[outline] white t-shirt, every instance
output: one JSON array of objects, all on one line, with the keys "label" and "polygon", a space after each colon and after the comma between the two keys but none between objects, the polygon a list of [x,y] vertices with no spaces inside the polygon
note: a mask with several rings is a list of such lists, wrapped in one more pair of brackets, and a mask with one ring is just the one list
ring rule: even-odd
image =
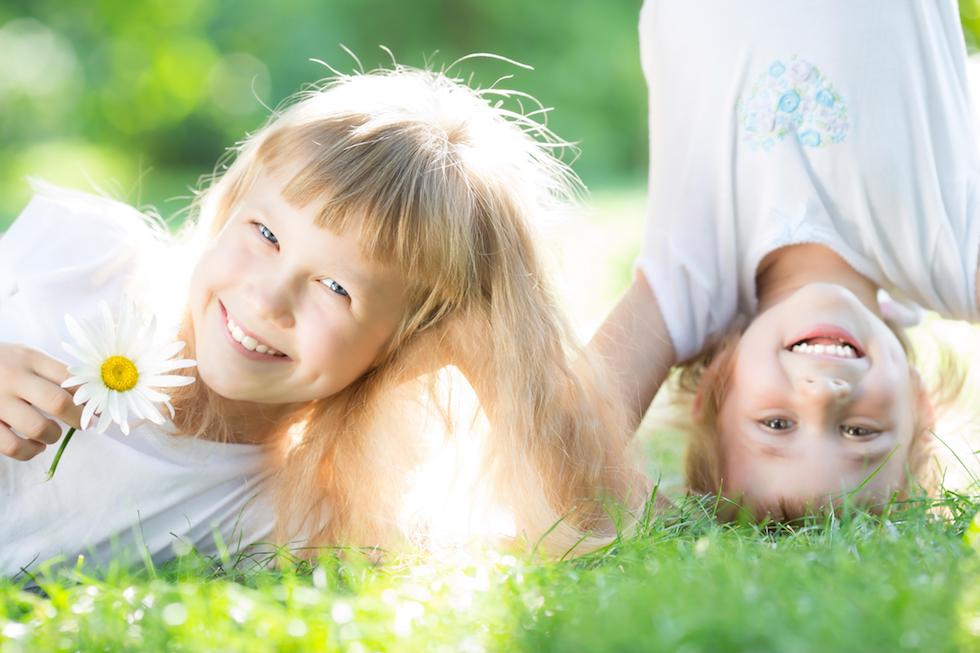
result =
[{"label": "white t-shirt", "polygon": [[741,313],[756,311],[755,271],[765,255],[782,246],[805,243],[824,244],[900,301],[910,301],[951,318],[977,320],[976,283],[980,230],[977,176],[980,171],[974,114],[965,72],[965,47],[955,1],[949,0],[741,0],[737,3],[702,0],[646,0],[640,17],[641,58],[649,89],[650,170],[647,230],[638,263],[658,300],[679,359],[691,357]]},{"label": "white t-shirt", "polygon": [[[76,433],[65,451],[53,480],[45,482],[45,473],[57,449],[56,444],[26,463],[0,456],[0,574],[11,575],[58,555],[71,565],[80,553],[97,562],[122,559],[139,564],[145,552],[158,564],[190,545],[209,555],[217,551],[216,532],[230,551],[268,538],[274,520],[271,508],[261,491],[267,477],[264,449],[255,445],[226,444],[173,435],[172,426],[159,427],[149,422],[131,422],[131,434],[125,437],[115,424],[102,435],[96,433],[94,428]],[[48,187],[41,190],[0,240],[0,342],[25,344],[67,362],[61,342],[70,341],[63,316],[68,312],[80,321],[94,318],[100,298],[114,306],[138,284],[145,257],[164,249],[141,214],[124,204],[91,195]]]}]

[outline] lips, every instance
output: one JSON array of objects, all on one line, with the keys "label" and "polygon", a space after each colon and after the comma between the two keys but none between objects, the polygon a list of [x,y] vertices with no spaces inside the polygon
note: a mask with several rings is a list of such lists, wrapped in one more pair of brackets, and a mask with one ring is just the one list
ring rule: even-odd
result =
[{"label": "lips", "polygon": [[[234,322],[223,303],[219,299],[218,303],[222,320],[222,328],[233,347],[243,355],[254,360],[273,361],[283,361],[290,360],[287,355],[265,344],[263,340]],[[230,330],[230,324],[234,325],[235,332],[234,336]]]},{"label": "lips", "polygon": [[[817,325],[799,334],[786,346],[786,350],[808,353],[821,353],[825,351],[829,354],[839,348],[849,348],[853,350],[856,358],[861,358],[865,357],[865,351],[859,341],[851,333],[844,329],[833,325]],[[818,347],[820,351],[815,351]]]}]

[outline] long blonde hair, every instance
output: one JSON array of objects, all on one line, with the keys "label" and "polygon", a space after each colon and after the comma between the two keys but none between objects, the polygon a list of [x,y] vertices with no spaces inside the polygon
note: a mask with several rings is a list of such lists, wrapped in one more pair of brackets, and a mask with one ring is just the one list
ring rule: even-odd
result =
[{"label": "long blonde hair", "polygon": [[[521,533],[550,552],[585,551],[608,540],[614,529],[606,501],[633,506],[645,498],[645,481],[627,454],[629,430],[624,411],[611,396],[598,370],[575,343],[551,289],[537,251],[534,223],[569,204],[578,186],[576,176],[550,150],[561,144],[543,125],[497,102],[507,94],[497,89],[475,91],[440,73],[397,67],[393,70],[337,77],[308,89],[236,149],[233,162],[198,199],[195,233],[204,240],[217,233],[262,166],[299,171],[287,182],[282,195],[297,207],[320,202],[318,225],[334,231],[356,230],[366,256],[395,267],[409,283],[410,308],[379,359],[368,372],[338,394],[313,402],[281,429],[273,486],[277,516],[275,538],[282,542],[302,540],[315,545],[388,545],[400,538],[394,515],[409,472],[418,459],[415,433],[394,415],[399,391],[434,400],[432,385],[413,378],[451,362],[459,366],[477,391],[490,428],[483,465],[499,497],[505,497]],[[217,397],[202,382],[174,395],[178,428],[184,433],[216,439],[228,438]],[[294,447],[287,444],[286,427],[302,429]],[[183,331],[193,348],[188,314]]]}]

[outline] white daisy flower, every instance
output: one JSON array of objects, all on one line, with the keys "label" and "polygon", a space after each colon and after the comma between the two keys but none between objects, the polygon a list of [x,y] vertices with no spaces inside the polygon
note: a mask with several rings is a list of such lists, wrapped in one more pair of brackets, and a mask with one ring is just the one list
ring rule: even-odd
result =
[{"label": "white daisy flower", "polygon": [[194,381],[193,377],[170,375],[165,372],[196,366],[196,360],[170,359],[186,346],[182,341],[157,344],[155,316],[149,323],[140,323],[132,306],[124,310],[117,324],[107,305],[100,302],[102,322],[94,328],[81,325],[69,315],[64,316],[67,326],[76,343],[62,343],[65,350],[81,362],[68,368],[71,377],[61,384],[64,388],[79,386],[74,395],[75,405],[85,404],[81,419],[81,429],[87,429],[93,415],[99,414],[97,431],[102,434],[112,422],[118,423],[124,434],[129,435],[129,414],[160,425],[165,421],[153,402],[166,404],[172,418],[174,412],[168,396],[156,389],[188,385]]},{"label": "white daisy flower", "polygon": [[[169,397],[157,389],[188,385],[194,381],[193,377],[165,374],[171,371],[195,366],[197,361],[186,359],[172,359],[186,344],[181,341],[158,344],[155,316],[147,323],[139,319],[133,305],[127,306],[116,323],[106,302],[100,302],[101,322],[84,326],[67,314],[64,320],[75,343],[62,343],[65,350],[80,362],[68,367],[70,377],[60,385],[65,388],[80,386],[74,393],[74,404],[85,404],[81,418],[81,429],[87,429],[94,416],[98,415],[97,432],[102,433],[115,421],[128,436],[130,416],[157,424],[163,424],[165,420],[153,403],[165,404],[173,418],[174,410]],[[53,475],[64,449],[74,432],[72,427],[64,437],[48,473],[48,479]]]}]

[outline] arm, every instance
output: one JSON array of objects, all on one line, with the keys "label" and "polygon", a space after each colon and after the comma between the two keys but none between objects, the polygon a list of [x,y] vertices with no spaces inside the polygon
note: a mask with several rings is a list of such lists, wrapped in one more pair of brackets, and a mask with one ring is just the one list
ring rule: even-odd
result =
[{"label": "arm", "polygon": [[611,370],[616,392],[629,408],[631,421],[635,429],[639,423],[676,360],[674,348],[655,296],[642,273],[637,272],[633,282],[588,344],[587,350],[604,360]]}]

